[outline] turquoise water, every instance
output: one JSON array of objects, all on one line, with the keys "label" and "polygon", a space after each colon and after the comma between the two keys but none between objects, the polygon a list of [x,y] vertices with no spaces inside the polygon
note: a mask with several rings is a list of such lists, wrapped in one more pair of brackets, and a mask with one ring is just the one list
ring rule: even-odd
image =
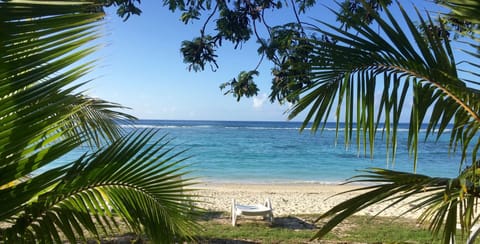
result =
[{"label": "turquoise water", "polygon": [[[363,154],[363,150],[359,153],[355,145],[347,150],[342,140],[344,132],[341,132],[339,141],[335,146],[335,124],[328,124],[325,130],[314,134],[309,131],[299,132],[300,122],[244,122],[222,121],[177,121],[141,120],[135,125],[135,129],[156,128],[160,129],[159,137],[167,133],[169,138],[173,138],[172,145],[177,145],[178,150],[190,149],[185,155],[193,157],[186,162],[193,165],[189,168],[194,170],[194,175],[202,177],[204,181],[215,182],[289,183],[298,182],[339,183],[357,174],[359,170],[371,167],[376,167],[413,172],[413,159],[409,157],[406,146],[407,138],[407,128],[405,124],[400,130],[397,157],[394,165],[387,164],[385,152],[385,143],[380,139],[376,142],[374,158]],[[437,143],[431,142],[425,142],[420,145],[420,152],[417,169],[417,173],[430,175],[451,177],[455,176],[459,169],[459,156],[449,155],[448,150],[448,137],[444,136]],[[62,164],[77,157],[85,152],[86,148],[79,148],[57,162]],[[377,137],[382,137],[380,132]]]}]

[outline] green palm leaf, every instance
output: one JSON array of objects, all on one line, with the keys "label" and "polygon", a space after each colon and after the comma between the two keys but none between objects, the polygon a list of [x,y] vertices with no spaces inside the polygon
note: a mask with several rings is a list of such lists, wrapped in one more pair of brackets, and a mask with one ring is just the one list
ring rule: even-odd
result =
[{"label": "green palm leaf", "polygon": [[[0,159],[0,187],[29,175],[36,170],[46,165],[83,142],[100,143],[100,139],[113,139],[121,136],[114,119],[130,119],[131,117],[112,110],[121,106],[91,99],[74,92],[80,85],[73,83],[91,70],[93,63],[89,62],[74,66],[76,62],[97,49],[96,46],[81,47],[98,38],[97,28],[99,19],[103,16],[103,12],[93,11],[90,4],[55,1],[51,2],[8,1],[0,3],[0,30],[2,38],[1,58],[2,62],[0,77]],[[32,195],[24,194],[28,192],[33,194],[48,186],[43,184],[30,185],[30,191],[22,192],[20,188],[0,190],[0,205],[6,207],[2,213],[9,213],[14,209],[19,210]],[[48,180],[39,180],[45,183],[54,181]],[[20,208],[7,208],[7,206],[16,206]],[[87,124],[85,118],[89,119]]]},{"label": "green palm leaf", "polygon": [[[72,67],[68,70],[61,72],[71,65],[98,49],[98,45],[87,45],[99,37],[99,21],[105,14],[95,5],[78,2],[53,1],[49,2],[10,1],[2,3],[1,14],[2,35],[8,37],[3,40],[4,51],[1,59],[5,65],[1,77],[2,81],[0,93],[0,97],[7,97],[0,108],[3,114],[8,115],[43,99],[50,99],[45,94],[53,94],[55,89],[59,92],[72,91],[80,85],[72,84],[91,70],[95,62],[88,62]],[[84,125],[83,130],[78,128],[72,128],[98,145],[101,141],[100,139],[108,140],[117,139],[120,135],[118,128],[113,123],[115,119],[121,120],[130,119],[134,117],[113,110],[124,107],[118,105],[86,97],[80,94],[72,94],[72,98],[78,101],[65,103],[66,108],[61,110],[55,115],[67,112],[71,110],[77,110],[79,114],[72,114],[72,119],[80,120],[87,117],[90,122],[84,124],[85,120],[76,122]],[[71,106],[83,106],[83,109],[76,109]]]},{"label": "green palm leaf", "polygon": [[[118,220],[125,221],[136,233],[146,233],[156,242],[170,243],[191,236],[197,225],[192,220],[197,210],[189,198],[189,191],[185,188],[191,184],[189,179],[181,179],[186,172],[179,165],[184,159],[176,159],[181,153],[170,155],[163,140],[148,144],[155,133],[148,131],[124,137],[125,131],[117,124],[119,120],[130,120],[134,117],[118,111],[123,106],[98,99],[89,98],[77,91],[84,84],[78,81],[94,68],[95,61],[85,61],[85,57],[97,50],[99,46],[95,41],[100,35],[100,27],[104,14],[101,7],[89,2],[55,1],[0,1],[0,40],[2,44],[0,51],[1,64],[0,71],[0,221],[10,222],[11,226],[5,230],[0,230],[0,237],[7,242],[62,242],[65,238],[72,242],[85,239],[84,230],[99,238],[101,234],[110,233],[116,228]],[[84,143],[90,144],[93,153],[60,167],[52,167],[52,162]]]},{"label": "green palm leaf", "polygon": [[404,213],[399,213],[401,215],[411,211],[423,211],[420,220],[423,223],[429,224],[429,227],[436,236],[443,230],[443,243],[449,243],[455,236],[457,228],[457,219],[459,219],[464,233],[469,234],[470,228],[479,220],[474,218],[474,210],[479,196],[478,187],[474,184],[475,180],[475,172],[471,168],[467,168],[458,178],[441,178],[382,169],[370,169],[365,171],[365,174],[354,177],[349,183],[368,183],[369,185],[352,191],[368,191],[339,204],[320,216],[317,220],[324,219],[329,219],[317,233],[314,238],[321,238],[343,220],[357,212],[378,203],[388,202],[387,208],[402,202],[411,207]]},{"label": "green palm leaf", "polygon": [[475,24],[477,24],[477,33],[479,31],[478,27],[480,27],[480,4],[478,1],[474,0],[443,0],[438,2],[441,2],[439,3],[451,9],[452,11],[451,16],[458,17],[465,20],[469,21]]},{"label": "green palm leaf", "polygon": [[[345,145],[355,143],[359,151],[364,144],[364,153],[373,156],[374,143],[378,142],[379,127],[387,147],[387,160],[395,159],[397,143],[397,132],[401,115],[406,112],[410,114],[410,123],[408,141],[408,147],[414,159],[413,169],[416,170],[418,150],[421,140],[422,124],[427,123],[425,140],[435,134],[437,140],[451,127],[449,150],[461,152],[460,172],[463,163],[468,162],[472,166],[455,179],[437,178],[407,173],[376,169],[367,171],[361,180],[356,179],[351,182],[361,182],[366,181],[374,185],[361,189],[370,191],[337,205],[318,219],[329,219],[314,238],[320,238],[347,217],[373,204],[392,200],[388,207],[404,202],[410,197],[420,195],[412,209],[427,208],[420,220],[430,223],[431,230],[437,235],[441,233],[443,242],[448,243],[455,235],[457,218],[461,224],[464,231],[468,233],[473,223],[474,206],[478,197],[476,186],[478,185],[477,166],[477,153],[480,146],[480,140],[477,133],[480,126],[480,91],[476,88],[477,82],[460,78],[453,50],[448,39],[428,29],[436,24],[429,16],[425,19],[417,12],[420,29],[409,16],[400,5],[399,9],[403,18],[396,17],[385,7],[385,17],[373,16],[378,29],[370,26],[357,19],[351,18],[353,33],[321,21],[325,28],[314,28],[313,31],[326,36],[336,42],[309,40],[314,47],[310,57],[311,76],[312,84],[301,91],[302,98],[290,111],[290,119],[307,110],[304,128],[310,121],[314,131],[322,127],[330,116],[331,108],[336,103],[335,115],[337,122],[337,131],[342,119],[345,125]],[[408,97],[412,97],[412,107],[406,106]],[[479,63],[471,60],[472,64]],[[381,96],[375,95],[379,91]]]},{"label": "green palm leaf", "polygon": [[65,174],[52,190],[38,196],[37,200],[24,209],[25,213],[15,218],[15,224],[5,231],[6,241],[11,242],[40,239],[58,241],[57,232],[61,231],[71,242],[76,242],[78,237],[84,240],[83,229],[100,238],[99,226],[108,234],[115,228],[115,217],[124,220],[137,234],[145,233],[156,243],[172,243],[186,237],[193,236],[198,225],[191,219],[199,212],[192,199],[189,187],[192,183],[191,179],[185,178],[186,171],[182,170],[184,166],[178,167],[186,158],[177,159],[183,152],[172,154],[172,148],[167,148],[168,143],[163,139],[150,143],[155,133],[151,131],[144,131],[137,134],[133,133],[113,143],[106,148],[87,157],[81,158],[65,170]]},{"label": "green palm leaf", "polygon": [[78,112],[72,115],[65,123],[65,129],[70,132],[70,135],[75,137],[80,135],[87,137],[87,143],[89,143],[91,147],[98,147],[105,143],[119,138],[124,134],[124,128],[117,125],[122,122],[125,125],[129,125],[131,121],[135,120],[136,118],[128,114],[118,111],[121,109],[125,109],[125,107],[118,104],[105,101],[101,99],[88,97],[79,94],[76,98],[78,104],[70,104],[67,108],[81,107]]},{"label": "green palm leaf", "polygon": [[[453,130],[451,134],[451,149],[455,150],[459,147],[465,161],[467,155],[466,151],[472,145],[478,145],[478,140],[470,140],[480,124],[480,92],[471,86],[475,84],[459,78],[452,50],[445,38],[429,32],[421,33],[403,9],[400,8],[407,30],[398,21],[388,10],[385,11],[387,16],[386,21],[376,15],[375,20],[384,35],[380,35],[370,26],[358,20],[353,28],[359,34],[352,34],[337,27],[324,23],[331,31],[318,28],[313,30],[338,42],[331,42],[309,40],[315,46],[310,58],[312,84],[302,90],[302,98],[290,111],[290,119],[305,110],[309,109],[304,124],[304,128],[311,120],[314,131],[321,128],[321,124],[326,122],[330,115],[332,104],[337,103],[335,114],[338,124],[341,119],[345,124],[345,141],[347,145],[352,142],[354,129],[356,132],[356,143],[360,149],[361,144],[365,145],[365,153],[372,155],[377,129],[385,124],[383,130],[388,138],[387,145],[393,148],[391,158],[395,159],[395,149],[397,142],[396,130],[401,114],[405,112],[405,97],[409,94],[414,95],[410,112],[410,124],[408,144],[415,161],[414,170],[416,166],[420,130],[423,123],[428,122],[426,136],[436,133],[438,138],[444,132],[449,123],[453,123]],[[431,19],[425,20],[418,14],[420,25],[425,29],[434,24]],[[383,87],[382,97],[375,97],[375,92],[381,79]],[[432,111],[430,118],[425,117],[428,111]],[[410,38],[405,33],[408,29]],[[474,158],[469,162],[475,162]]]}]

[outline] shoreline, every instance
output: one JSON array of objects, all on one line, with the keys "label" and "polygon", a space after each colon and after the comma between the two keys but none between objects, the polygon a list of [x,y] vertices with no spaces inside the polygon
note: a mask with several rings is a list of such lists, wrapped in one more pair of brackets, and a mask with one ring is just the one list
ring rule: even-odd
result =
[{"label": "shoreline", "polygon": [[[224,183],[200,182],[191,188],[198,189],[193,193],[197,195],[196,200],[201,201],[197,204],[208,211],[223,212],[231,212],[232,199],[235,199],[237,203],[248,205],[263,204],[266,198],[270,199],[273,207],[275,216],[284,216],[304,214],[322,214],[341,202],[359,195],[361,191],[355,192],[347,192],[367,186],[350,184],[346,185],[330,184],[304,183],[284,183],[280,184],[258,183]],[[392,201],[388,201],[366,208],[355,215],[377,216],[394,217],[406,212],[402,217],[411,218],[417,218],[421,212],[407,212],[409,209],[408,201],[398,204],[378,214]]]}]

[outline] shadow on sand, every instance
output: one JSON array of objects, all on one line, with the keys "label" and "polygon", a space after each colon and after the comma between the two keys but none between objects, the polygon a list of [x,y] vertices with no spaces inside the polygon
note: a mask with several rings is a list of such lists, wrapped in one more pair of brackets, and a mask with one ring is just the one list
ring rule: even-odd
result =
[{"label": "shadow on sand", "polygon": [[201,220],[206,221],[214,220],[215,219],[219,219],[225,216],[225,213],[224,213],[220,211],[207,211],[209,212],[205,212],[201,217]]},{"label": "shadow on sand", "polygon": [[316,226],[315,225],[297,217],[287,216],[289,217],[278,217],[274,219],[273,228],[283,228],[295,230],[311,230],[316,228]]}]

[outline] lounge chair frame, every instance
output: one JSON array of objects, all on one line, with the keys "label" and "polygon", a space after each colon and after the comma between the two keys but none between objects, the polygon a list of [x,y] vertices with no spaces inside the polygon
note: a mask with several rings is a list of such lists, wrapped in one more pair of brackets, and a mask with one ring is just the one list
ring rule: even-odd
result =
[{"label": "lounge chair frame", "polygon": [[232,226],[236,226],[237,218],[242,215],[245,216],[261,216],[268,220],[272,224],[274,220],[272,204],[268,198],[265,201],[264,205],[245,205],[237,204],[235,199],[232,199],[232,206],[231,210],[232,218]]}]

